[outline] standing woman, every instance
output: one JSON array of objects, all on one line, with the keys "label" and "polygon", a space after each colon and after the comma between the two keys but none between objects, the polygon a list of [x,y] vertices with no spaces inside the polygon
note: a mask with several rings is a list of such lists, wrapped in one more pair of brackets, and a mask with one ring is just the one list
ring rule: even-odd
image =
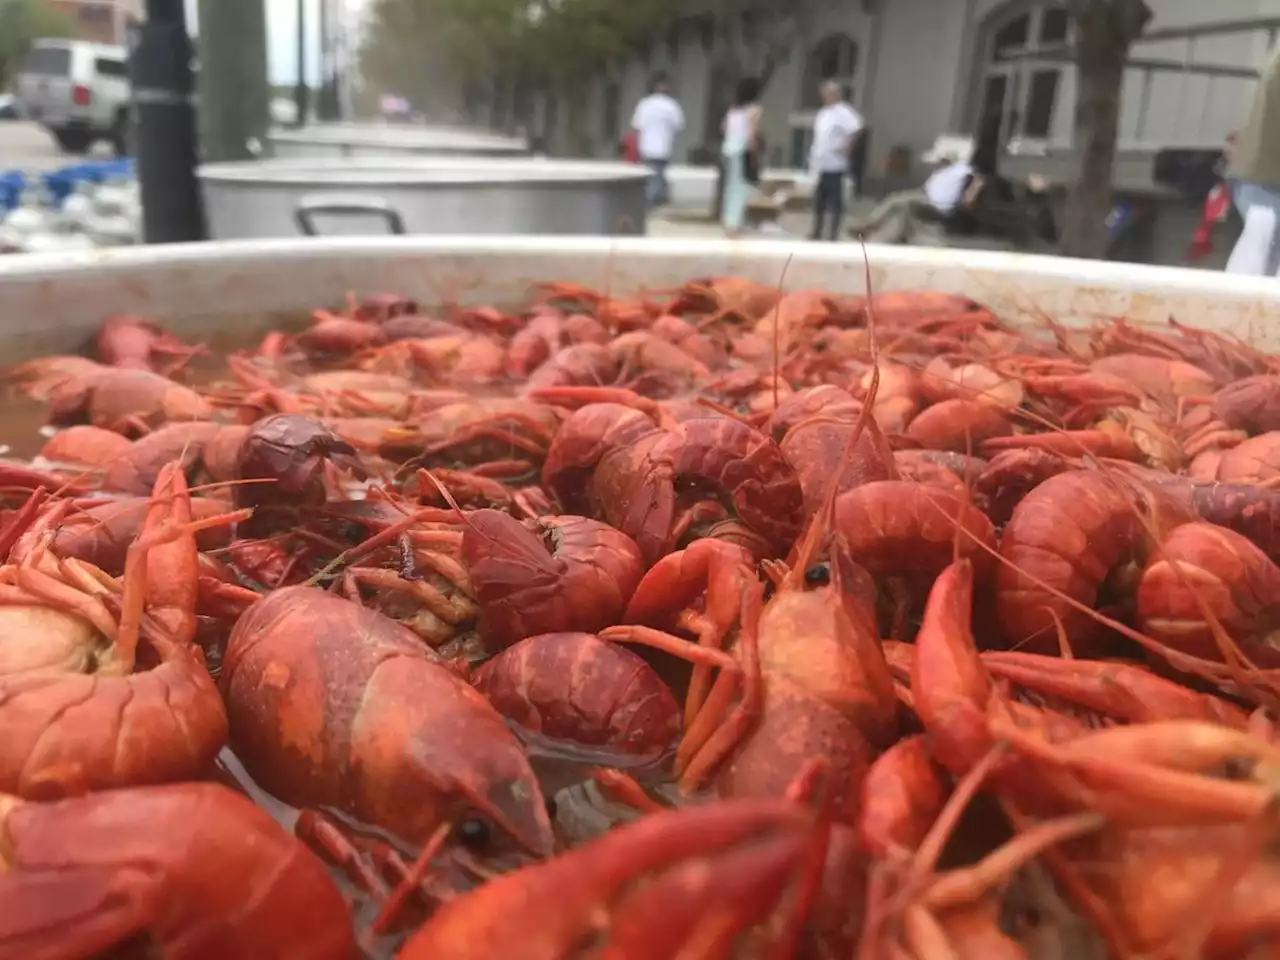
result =
[{"label": "standing woman", "polygon": [[723,190],[721,220],[727,237],[735,238],[741,235],[748,200],[752,187],[748,174],[747,166],[758,149],[761,108],[759,103],[760,83],[756,78],[742,78],[736,87],[734,104],[727,112],[722,124],[723,136],[722,150]]},{"label": "standing woman", "polygon": [[1280,244],[1276,241],[1280,230],[1280,42],[1273,47],[1261,71],[1245,123],[1236,133],[1228,172],[1234,203],[1247,224],[1251,209],[1268,210],[1273,214],[1276,227],[1267,235],[1245,229],[1237,243],[1237,250],[1244,254],[1257,246],[1258,269],[1247,271],[1274,277],[1280,267]]}]

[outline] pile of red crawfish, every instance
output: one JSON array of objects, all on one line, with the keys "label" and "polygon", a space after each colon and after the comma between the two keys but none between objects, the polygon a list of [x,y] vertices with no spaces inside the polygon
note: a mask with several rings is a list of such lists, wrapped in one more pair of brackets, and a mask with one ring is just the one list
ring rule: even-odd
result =
[{"label": "pile of red crawfish", "polygon": [[146,317],[104,319],[92,355],[39,357],[10,369],[9,384],[48,406],[48,438],[38,458],[0,460],[0,958],[579,960],[583,958],[1259,958],[1280,956],[1280,751],[1273,719],[1280,695],[1280,360],[1221,335],[1183,325],[1008,323],[971,299],[925,290],[850,296],[721,277],[627,299],[563,283],[537,286],[521,308],[425,307],[396,294],[357,298],[246,350],[216,357]]}]

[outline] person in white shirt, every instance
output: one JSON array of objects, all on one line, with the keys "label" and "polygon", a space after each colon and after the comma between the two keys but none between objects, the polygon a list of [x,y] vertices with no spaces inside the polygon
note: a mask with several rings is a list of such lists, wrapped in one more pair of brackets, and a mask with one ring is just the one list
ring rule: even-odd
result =
[{"label": "person in white shirt", "polygon": [[664,72],[657,72],[651,79],[649,94],[640,100],[635,108],[630,125],[637,133],[637,147],[640,158],[652,171],[648,186],[648,200],[651,207],[666,203],[669,197],[666,170],[671,161],[675,136],[684,127],[685,118],[679,103],[669,94],[669,76]]},{"label": "person in white shirt", "polygon": [[813,135],[810,153],[810,173],[816,182],[813,202],[814,216],[810,239],[817,240],[821,238],[825,219],[830,214],[829,240],[837,239],[843,214],[844,176],[849,167],[851,151],[856,138],[863,125],[862,117],[845,101],[839,84],[829,79],[822,84],[820,92],[824,105],[816,114],[813,123]]},{"label": "person in white shirt", "polygon": [[894,243],[910,242],[920,220],[939,221],[973,205],[985,182],[967,156],[953,154],[938,158],[943,162],[928,178],[922,187],[895,192],[887,197],[866,217],[850,225],[849,233],[871,242]]},{"label": "person in white shirt", "polygon": [[754,164],[758,178],[761,151],[760,128],[762,109],[759,100],[761,89],[760,82],[754,77],[743,77],[737,83],[733,102],[722,122],[721,165],[721,220],[726,236],[731,239],[741,236],[745,224],[747,207],[755,178],[749,173],[749,165]]},{"label": "person in white shirt", "polygon": [[923,190],[927,200],[934,209],[945,216],[953,212],[961,203],[975,171],[968,159],[959,159],[934,171],[926,181]]}]

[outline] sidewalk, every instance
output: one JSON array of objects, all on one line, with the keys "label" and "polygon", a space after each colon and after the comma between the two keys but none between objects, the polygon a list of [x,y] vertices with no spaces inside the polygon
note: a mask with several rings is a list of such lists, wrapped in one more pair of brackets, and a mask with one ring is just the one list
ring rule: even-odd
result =
[{"label": "sidewalk", "polygon": [[[653,237],[716,238],[723,237],[723,228],[716,222],[698,216],[703,212],[698,210],[664,208],[649,216],[647,234]],[[807,237],[812,225],[812,213],[807,210],[783,212],[776,225],[769,225],[762,229],[745,233],[744,238],[776,239],[780,237]],[[878,201],[874,198],[858,198],[845,211],[844,224],[869,213]],[[849,239],[843,232],[843,225],[841,240]]]}]

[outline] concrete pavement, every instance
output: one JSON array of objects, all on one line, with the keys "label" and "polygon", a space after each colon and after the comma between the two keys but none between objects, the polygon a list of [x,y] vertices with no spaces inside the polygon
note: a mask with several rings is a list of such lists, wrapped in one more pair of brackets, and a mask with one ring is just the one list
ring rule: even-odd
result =
[{"label": "concrete pavement", "polygon": [[[664,237],[723,237],[723,231],[719,224],[708,219],[700,219],[701,211],[694,210],[665,208],[651,214],[648,221],[648,235]],[[749,231],[744,234],[744,239],[766,239],[784,237],[806,237],[811,229],[812,216],[809,210],[783,212],[776,225],[768,225],[758,230]],[[846,224],[856,217],[864,216],[873,209],[877,201],[873,198],[859,198],[851,203],[846,210],[844,220]],[[841,240],[849,240],[842,230]]]}]

